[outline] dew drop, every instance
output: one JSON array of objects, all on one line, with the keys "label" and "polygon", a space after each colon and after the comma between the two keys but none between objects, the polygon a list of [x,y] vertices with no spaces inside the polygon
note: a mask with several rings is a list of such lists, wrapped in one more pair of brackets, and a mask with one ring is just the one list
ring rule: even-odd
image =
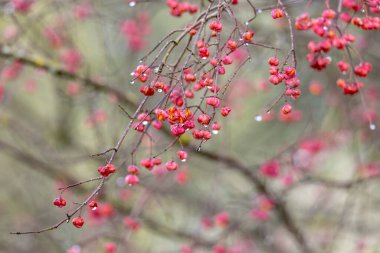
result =
[{"label": "dew drop", "polygon": [[131,1],[130,3],[129,1],[129,6],[132,7],[133,7],[137,4],[136,3],[135,1]]},{"label": "dew drop", "polygon": [[129,84],[133,84],[132,85],[136,82],[133,80],[129,82],[131,83]]},{"label": "dew drop", "polygon": [[248,20],[247,22],[246,20],[245,25],[248,26],[249,24]]},{"label": "dew drop", "polygon": [[257,9],[257,13],[259,14],[262,13],[262,9]]},{"label": "dew drop", "polygon": [[262,116],[261,115],[257,115],[256,114],[255,119],[257,122],[261,122],[262,120]]},{"label": "dew drop", "polygon": [[216,135],[220,132],[217,130],[212,130],[212,132],[215,136]]},{"label": "dew drop", "polygon": [[146,126],[147,124],[148,126],[148,121],[143,121],[143,123],[142,124]]},{"label": "dew drop", "polygon": [[155,73],[158,73],[159,71],[159,67],[156,67],[154,70]]},{"label": "dew drop", "polygon": [[243,38],[239,38],[239,41],[243,41]]},{"label": "dew drop", "polygon": [[370,130],[372,130],[372,131],[376,129],[376,125],[372,123],[369,125]]},{"label": "dew drop", "polygon": [[92,209],[91,207],[91,210],[95,211],[97,208],[95,205]]},{"label": "dew drop", "polygon": [[140,60],[139,62],[140,64],[143,63],[143,60]]},{"label": "dew drop", "polygon": [[164,90],[161,89],[156,90],[160,93]]},{"label": "dew drop", "polygon": [[203,60],[207,59],[207,57],[202,57]]},{"label": "dew drop", "polygon": [[181,162],[186,162],[186,159],[182,159]]},{"label": "dew drop", "polygon": [[325,25],[323,28],[324,31],[327,31],[328,29],[327,25],[326,27]]},{"label": "dew drop", "polygon": [[197,147],[196,151],[199,151],[197,152],[201,151],[201,147],[199,147],[201,146]]},{"label": "dew drop", "polygon": [[327,56],[326,58],[331,62],[332,58],[331,56]]},{"label": "dew drop", "polygon": [[130,75],[133,76],[135,75],[135,72],[131,72]]},{"label": "dew drop", "polygon": [[364,7],[361,11],[363,14],[365,11]]}]

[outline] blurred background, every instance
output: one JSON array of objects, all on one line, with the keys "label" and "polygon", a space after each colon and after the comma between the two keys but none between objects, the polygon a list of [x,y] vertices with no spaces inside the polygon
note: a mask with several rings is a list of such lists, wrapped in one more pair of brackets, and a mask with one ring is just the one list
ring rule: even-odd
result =
[{"label": "blurred background", "polygon": [[[365,86],[358,95],[346,96],[335,83],[341,76],[335,63],[343,58],[341,51],[332,51],[330,55],[332,62],[326,70],[319,72],[310,68],[306,59],[308,41],[318,38],[310,31],[294,31],[302,96],[292,102],[293,112],[285,117],[280,113],[284,100],[277,101],[284,89],[268,82],[268,58],[274,54],[274,50],[253,46],[248,49],[252,58],[233,79],[223,103],[233,110],[228,118],[216,118],[222,129],[196,151],[199,142],[186,133],[181,138],[183,147],[189,154],[187,161],[180,164],[178,171],[168,173],[160,165],[152,171],[141,169],[140,185],[132,187],[125,185],[126,167],[132,163],[130,153],[139,141],[140,132],[130,132],[113,163],[118,166],[117,172],[108,179],[102,191],[96,197],[99,206],[95,211],[85,207],[81,214],[86,223],[81,230],[68,223],[48,233],[10,236],[9,232],[37,230],[48,227],[65,218],[65,213],[86,199],[98,182],[85,183],[65,192],[66,208],[58,209],[51,203],[60,193],[57,188],[98,176],[97,168],[103,165],[107,156],[91,156],[116,145],[129,120],[118,104],[132,115],[143,96],[139,91],[140,83],[130,84],[130,73],[140,64],[138,60],[171,31],[183,28],[198,16],[186,13],[180,18],[173,16],[163,0],[132,2],[117,0],[100,1],[25,0],[21,1],[1,1],[2,15],[0,21],[1,46],[0,65],[1,72],[0,87],[0,186],[0,252],[78,253],[95,252],[235,252],[378,252],[380,238],[379,193],[379,131],[376,127],[379,104],[379,32],[348,27],[349,32],[356,36],[354,62],[358,64],[361,57],[372,64],[372,72],[363,82]],[[256,19],[248,25],[255,33],[255,42],[280,48],[279,57],[285,57],[290,47],[287,19],[273,20],[269,12],[278,1],[256,0],[254,4],[258,11]],[[149,155],[149,150],[159,153],[174,139],[152,128],[151,133],[154,143],[144,137],[135,156],[136,162]],[[324,8],[324,1],[313,1],[309,5],[304,1],[283,1],[292,19],[308,10],[311,17],[319,17]],[[252,16],[252,11],[245,1],[231,7],[242,22]],[[260,168],[275,159],[280,169],[275,178],[262,177]],[[176,144],[160,156],[165,162],[173,158],[180,146]],[[239,64],[239,55],[230,67],[226,73],[232,73]],[[233,26],[227,15],[222,17],[224,27]],[[193,0],[192,4],[205,7],[209,2]],[[112,92],[102,84],[116,89],[122,93]],[[331,8],[336,8],[338,1],[330,1]],[[226,75],[219,82],[227,82],[230,76]],[[152,108],[152,102],[146,105],[146,109]]]}]

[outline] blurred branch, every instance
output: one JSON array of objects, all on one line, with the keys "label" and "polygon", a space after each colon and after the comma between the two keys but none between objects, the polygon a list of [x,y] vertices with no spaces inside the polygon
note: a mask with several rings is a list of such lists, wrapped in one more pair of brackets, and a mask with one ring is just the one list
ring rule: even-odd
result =
[{"label": "blurred branch", "polygon": [[272,192],[270,190],[267,186],[257,175],[254,171],[258,171],[258,168],[250,168],[245,166],[235,159],[234,158],[206,151],[200,151],[195,153],[207,159],[213,161],[222,162],[227,166],[224,168],[235,171],[241,174],[250,181],[255,187],[257,191],[267,196],[271,199],[275,201],[276,206],[275,211],[277,215],[285,227],[293,236],[304,253],[311,252],[304,237],[302,233],[289,213],[282,199],[281,199]]},{"label": "blurred branch", "polygon": [[136,103],[132,99],[128,98],[126,94],[120,90],[114,87],[108,85],[104,83],[99,82],[87,77],[81,76],[78,74],[69,72],[61,68],[56,68],[53,64],[49,63],[44,60],[39,58],[35,58],[27,56],[13,52],[6,46],[0,44],[0,58],[8,59],[13,61],[17,61],[25,65],[38,69],[44,70],[54,76],[58,78],[76,81],[79,81],[85,85],[97,91],[99,91],[114,95],[116,96],[119,101],[124,103],[130,106],[134,106]]}]

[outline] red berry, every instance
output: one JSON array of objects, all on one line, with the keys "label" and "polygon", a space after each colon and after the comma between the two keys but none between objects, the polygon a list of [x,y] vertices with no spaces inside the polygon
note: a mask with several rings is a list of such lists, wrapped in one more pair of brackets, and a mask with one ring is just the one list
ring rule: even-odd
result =
[{"label": "red berry", "polygon": [[340,71],[344,73],[345,72],[349,69],[349,64],[347,62],[343,61],[339,61],[337,64],[339,69],[340,69]]},{"label": "red berry", "polygon": [[222,213],[218,213],[215,217],[215,223],[220,226],[223,227],[228,226],[230,222],[230,218],[229,213],[225,212],[220,212]]},{"label": "red berry", "polygon": [[81,228],[84,224],[84,219],[80,217],[75,217],[72,222],[75,227],[77,228]]},{"label": "red berry", "polygon": [[208,140],[211,139],[212,135],[210,131],[204,130],[203,133],[203,138],[204,140]]},{"label": "red berry", "polygon": [[206,103],[211,106],[215,108],[218,108],[220,104],[220,100],[218,98],[214,97],[210,97],[206,99]]},{"label": "red berry", "polygon": [[232,40],[228,40],[227,43],[227,48],[231,50],[232,51],[236,50],[236,49],[238,45],[236,41]]},{"label": "red berry", "polygon": [[195,140],[196,139],[203,139],[204,135],[203,131],[198,129],[194,129],[196,130],[193,130],[192,134]]},{"label": "red berry", "polygon": [[322,16],[323,18],[328,19],[334,19],[336,15],[336,12],[334,10],[330,9],[327,9],[323,11]]},{"label": "red berry", "polygon": [[280,84],[282,80],[279,75],[272,75],[269,77],[269,81],[275,85],[279,84],[279,82]]},{"label": "red berry", "polygon": [[164,90],[165,84],[162,82],[157,82],[154,84],[154,88],[158,90],[156,91],[162,92]]},{"label": "red berry", "polygon": [[115,243],[111,242],[109,242],[105,244],[104,248],[104,252],[107,253],[115,253],[117,251],[117,247]]},{"label": "red berry", "polygon": [[155,92],[154,89],[148,86],[143,86],[140,88],[140,92],[146,96],[153,96]]},{"label": "red berry", "polygon": [[162,122],[157,120],[154,120],[152,123],[153,127],[159,130],[162,128]]},{"label": "red berry", "polygon": [[127,169],[127,171],[129,174],[138,175],[139,175],[139,170],[137,166],[135,165],[129,165]]},{"label": "red berry", "polygon": [[115,166],[112,164],[106,164],[108,165],[104,166],[98,168],[98,172],[104,177],[106,177],[110,174],[114,173],[116,170]]},{"label": "red berry", "polygon": [[60,208],[64,207],[65,205],[66,207],[66,200],[61,197],[57,198],[56,198],[53,203],[54,205]]},{"label": "red berry", "polygon": [[201,114],[198,118],[198,122],[203,125],[208,125],[210,122],[210,117],[206,114]]},{"label": "red berry", "polygon": [[282,108],[281,110],[283,114],[289,114],[292,110],[292,106],[289,104],[285,104]]},{"label": "red berry", "polygon": [[181,151],[177,151],[177,155],[179,159],[183,162],[185,162],[187,159],[188,155],[186,151],[180,150]]},{"label": "red berry", "polygon": [[134,231],[138,230],[140,227],[140,226],[139,222],[135,219],[131,217],[127,216],[123,219],[123,224],[131,230]]},{"label": "red berry", "polygon": [[125,183],[130,186],[136,185],[139,184],[139,179],[137,175],[129,174],[131,175],[127,175],[124,180],[125,180]]},{"label": "red berry", "polygon": [[245,42],[251,42],[254,36],[254,32],[252,31],[248,31],[244,33],[243,34],[243,38]]},{"label": "red berry", "polygon": [[186,74],[185,74],[184,78],[186,82],[191,83],[195,81],[196,81],[196,76],[194,74],[190,73]]},{"label": "red berry", "polygon": [[148,158],[145,158],[140,161],[140,162],[142,166],[149,170],[151,170],[152,169],[154,165],[153,160]]},{"label": "red berry", "polygon": [[205,47],[201,47],[203,48],[199,48],[199,56],[204,59],[208,58],[210,54],[207,48]]},{"label": "red berry", "polygon": [[279,174],[280,166],[278,162],[276,161],[270,161],[261,165],[260,170],[261,174],[264,176],[274,178],[278,176]]},{"label": "red berry", "polygon": [[268,61],[268,63],[272,66],[278,66],[279,64],[279,60],[275,57],[270,57]]},{"label": "red berry", "polygon": [[178,125],[172,125],[171,128],[171,133],[172,135],[177,137],[180,136],[185,133],[186,130],[185,127]]},{"label": "red berry", "polygon": [[211,22],[209,26],[210,29],[216,32],[221,32],[222,30],[222,24],[219,22],[221,21],[215,20]]},{"label": "red berry", "polygon": [[89,206],[91,210],[96,210],[97,209],[97,205],[98,206],[96,201],[93,200],[89,202],[88,205]]},{"label": "red berry", "polygon": [[223,107],[221,110],[221,114],[223,117],[227,117],[231,111],[231,108],[226,106],[227,107]]},{"label": "red berry", "polygon": [[161,158],[157,157],[153,159],[153,164],[156,165],[161,165],[162,163],[162,162]]},{"label": "red berry", "polygon": [[219,123],[215,122],[214,124],[213,122],[212,129],[213,134],[218,134],[220,129],[221,129],[221,127]]},{"label": "red berry", "polygon": [[177,170],[178,166],[178,165],[177,163],[173,161],[168,161],[170,162],[167,162],[165,166],[168,171],[172,171]]},{"label": "red berry", "polygon": [[273,19],[277,19],[283,17],[284,15],[284,10],[277,8],[275,10],[274,8],[271,12],[271,15]]},{"label": "red berry", "polygon": [[224,56],[222,59],[223,64],[228,65],[232,64],[232,62],[233,62],[231,57],[229,56]]}]

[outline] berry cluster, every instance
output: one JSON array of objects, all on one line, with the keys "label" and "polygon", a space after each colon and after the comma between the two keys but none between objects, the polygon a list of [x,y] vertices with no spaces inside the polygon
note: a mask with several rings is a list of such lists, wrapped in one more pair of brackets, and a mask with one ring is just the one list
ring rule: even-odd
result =
[{"label": "berry cluster", "polygon": [[181,2],[174,0],[167,0],[166,2],[168,7],[171,9],[170,14],[176,17],[181,17],[183,13],[187,12],[191,14],[196,14],[194,13],[198,12],[199,8],[197,5],[188,3],[189,2]]},{"label": "berry cluster", "polygon": [[135,19],[128,19],[123,22],[120,27],[120,30],[125,40],[126,44],[131,51],[137,52],[142,50],[146,47],[147,43],[146,39],[148,35],[149,35],[151,31],[150,26],[150,22],[149,17],[147,13],[139,13]]},{"label": "berry cluster", "polygon": [[[379,0],[361,2],[352,0],[343,0],[343,7],[347,8],[348,12],[337,13],[334,9],[327,8],[323,11],[321,17],[313,19],[306,13],[297,17],[295,27],[299,30],[312,30],[314,34],[321,38],[320,41],[309,41],[308,46],[309,54],[306,56],[311,68],[321,71],[326,68],[332,61],[330,54],[332,49],[340,50],[346,59],[337,62],[337,66],[343,75],[349,72],[349,77],[347,81],[340,78],[337,82],[338,87],[341,88],[344,94],[352,95],[356,93],[363,87],[363,83],[357,81],[357,77],[366,77],[370,72],[372,67],[370,63],[362,61],[359,54],[360,62],[355,66],[353,59],[353,53],[358,53],[353,49],[353,45],[356,40],[356,36],[347,32],[347,28],[343,28],[343,24],[347,27],[351,24],[365,30],[372,30],[380,28],[380,19],[377,17],[369,16],[367,12],[374,13],[379,13]],[[361,10],[366,11],[366,16],[362,18],[356,15]]]}]

